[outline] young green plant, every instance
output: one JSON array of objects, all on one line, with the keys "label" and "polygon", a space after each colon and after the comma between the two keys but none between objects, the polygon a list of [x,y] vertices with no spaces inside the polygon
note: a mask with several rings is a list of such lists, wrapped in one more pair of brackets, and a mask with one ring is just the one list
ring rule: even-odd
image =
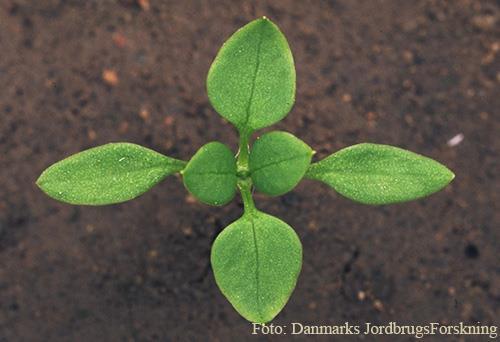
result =
[{"label": "young green plant", "polygon": [[217,285],[236,311],[249,321],[262,323],[271,321],[284,307],[294,289],[302,264],[302,246],[297,234],[287,223],[261,211],[254,205],[252,195],[253,189],[274,197],[291,191],[304,177],[326,183],[342,195],[357,202],[374,205],[402,202],[424,197],[443,188],[454,178],[454,174],[440,163],[420,155],[393,146],[365,143],[345,148],[318,162],[310,163],[314,152],[308,145],[290,133],[275,131],[262,134],[249,149],[250,138],[255,131],[273,124],[284,118],[292,108],[295,98],[295,69],[292,54],[286,39],[276,25],[264,17],[251,22],[233,34],[220,49],[208,73],[207,82],[208,98],[217,112],[236,127],[240,135],[238,152],[235,156],[229,147],[219,142],[211,142],[201,147],[188,162],[168,157],[147,148],[128,143],[110,143],[75,154],[51,166],[42,173],[36,184],[49,196],[60,201],[80,205],[105,205],[128,201],[140,195],[169,175],[180,173],[188,191],[203,203],[218,206],[228,204],[239,189],[244,205],[243,216],[223,230],[214,241],[211,253],[211,263]]}]

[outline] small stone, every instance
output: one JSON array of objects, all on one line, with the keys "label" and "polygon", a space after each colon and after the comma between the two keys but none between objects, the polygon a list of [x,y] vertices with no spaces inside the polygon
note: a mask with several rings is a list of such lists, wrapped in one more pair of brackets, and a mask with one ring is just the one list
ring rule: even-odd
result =
[{"label": "small stone", "polygon": [[489,113],[485,112],[480,112],[479,116],[480,116],[481,119],[485,121],[488,120],[489,116]]},{"label": "small stone", "polygon": [[342,95],[342,102],[347,103],[351,102],[352,100],[352,96],[349,94],[346,93]]},{"label": "small stone", "polygon": [[85,228],[87,232],[87,233],[91,233],[94,232],[95,228],[92,224],[88,224],[88,226],[87,224]]},{"label": "small stone", "polygon": [[377,113],[371,111],[366,113],[366,117],[368,121],[375,121],[377,117]]},{"label": "small stone", "polygon": [[127,132],[129,127],[129,123],[126,121],[124,121],[120,123],[118,130],[119,133],[123,134]]},{"label": "small stone", "polygon": [[310,231],[314,232],[318,231],[318,227],[316,221],[313,220],[309,222],[307,229]]},{"label": "small stone", "polygon": [[93,129],[89,129],[87,132],[88,139],[92,141],[93,141],[97,138],[97,134]]},{"label": "small stone", "polygon": [[169,127],[173,124],[175,120],[174,121],[174,117],[169,115],[164,118],[163,122],[165,126]]},{"label": "small stone", "polygon": [[139,115],[144,121],[148,121],[150,117],[150,115],[149,110],[144,107],[140,109]]},{"label": "small stone", "polygon": [[48,79],[45,81],[45,85],[47,88],[51,88],[55,86],[56,82],[54,79]]},{"label": "small stone", "polygon": [[402,84],[403,88],[406,89],[411,89],[413,86],[413,82],[411,80],[407,79],[405,79]]},{"label": "small stone", "polygon": [[192,227],[188,226],[187,227],[183,227],[182,230],[183,234],[186,236],[192,236],[193,232],[193,231]]},{"label": "small stone", "polygon": [[406,123],[410,126],[413,126],[414,124],[414,118],[409,114],[408,114],[404,116],[404,119]]},{"label": "small stone", "polygon": [[185,202],[189,204],[193,204],[197,203],[197,200],[190,194],[188,194],[185,198]]},{"label": "small stone", "polygon": [[145,11],[149,11],[150,9],[150,4],[149,0],[137,0],[138,5],[142,8],[141,9]]},{"label": "small stone", "polygon": [[403,53],[403,58],[406,63],[413,63],[414,59],[414,55],[411,51],[407,50],[406,49]]},{"label": "small stone", "polygon": [[117,85],[119,81],[117,73],[114,70],[110,69],[105,69],[102,73],[102,77],[106,84],[110,85],[111,86],[115,86]]},{"label": "small stone", "polygon": [[464,139],[464,135],[463,133],[459,133],[447,141],[447,145],[450,147],[454,147],[460,144]]},{"label": "small stone", "polygon": [[358,300],[360,301],[364,301],[366,298],[366,293],[363,291],[359,291],[357,295]]},{"label": "small stone", "polygon": [[492,30],[495,26],[497,19],[494,15],[477,15],[472,18],[472,23],[474,27],[481,30],[486,31]]},{"label": "small stone", "polygon": [[489,53],[487,53],[481,60],[481,64],[484,65],[488,65],[492,63],[494,61],[495,57],[495,53],[491,52]]},{"label": "small stone", "polygon": [[125,36],[122,33],[116,32],[112,35],[112,40],[115,45],[120,48],[124,48],[127,44],[127,40]]},{"label": "small stone", "polygon": [[375,300],[373,303],[373,307],[378,311],[384,311],[384,307],[383,303],[379,300]]}]

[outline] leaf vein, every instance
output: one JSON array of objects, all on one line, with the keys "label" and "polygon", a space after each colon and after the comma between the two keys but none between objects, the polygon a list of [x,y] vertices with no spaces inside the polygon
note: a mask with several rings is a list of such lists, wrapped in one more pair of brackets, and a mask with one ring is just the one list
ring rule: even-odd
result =
[{"label": "leaf vein", "polygon": [[244,123],[242,127],[246,130],[250,117],[250,111],[254,94],[256,85],[257,76],[260,65],[260,57],[261,47],[263,39],[263,36],[262,29],[259,33],[259,39],[257,47],[256,60],[252,81],[249,99],[246,108],[245,119]]},{"label": "leaf vein", "polygon": [[260,296],[260,287],[259,270],[260,266],[259,265],[259,255],[257,241],[256,228],[255,230],[254,220],[251,216],[250,220],[252,227],[253,239],[255,251],[256,267],[255,273],[256,283],[256,288],[257,306],[259,315],[261,318],[263,317],[261,309]]},{"label": "leaf vein", "polygon": [[236,175],[236,172],[234,171],[222,172],[212,171],[208,171],[206,172],[191,172],[192,175],[219,175],[223,176],[232,175]]},{"label": "leaf vein", "polygon": [[365,173],[359,172],[345,171],[341,172],[335,171],[331,171],[329,172],[318,172],[318,175],[329,175],[327,176],[341,175],[343,176],[347,174],[347,175],[352,176],[369,176],[384,177],[405,176],[409,176],[419,178],[425,178],[433,174],[429,173],[410,173],[406,172],[389,174],[391,173],[375,173],[369,172]]}]

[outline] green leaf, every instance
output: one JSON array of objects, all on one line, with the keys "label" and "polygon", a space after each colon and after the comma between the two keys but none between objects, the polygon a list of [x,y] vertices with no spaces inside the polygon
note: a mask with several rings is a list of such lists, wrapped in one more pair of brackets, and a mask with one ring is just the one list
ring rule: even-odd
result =
[{"label": "green leaf", "polygon": [[216,281],[223,294],[240,314],[246,319],[252,322],[264,323],[273,319],[284,307],[295,287],[302,263],[302,248],[299,238],[292,228],[284,222],[270,215],[255,210],[249,212],[223,230],[216,239],[212,247],[211,256],[211,262]]},{"label": "green leaf", "polygon": [[274,196],[281,195],[293,189],[301,180],[309,167],[313,153],[312,149],[305,143],[290,133],[279,131],[274,131],[263,135],[255,142],[250,153],[249,160],[249,166],[252,179],[256,189],[266,194]]},{"label": "green leaf", "polygon": [[429,158],[393,146],[364,143],[345,148],[317,163],[312,164],[307,172],[306,177],[322,181],[329,185],[346,197],[358,202],[375,205],[402,202],[417,199],[433,193],[443,188],[454,178],[454,174],[443,165]]},{"label": "green leaf", "polygon": [[207,204],[220,206],[228,203],[235,196],[237,179],[236,172],[236,160],[231,150],[224,144],[217,142],[211,142],[200,148],[192,158],[182,172],[184,183],[189,192],[200,201]]},{"label": "green leaf", "polygon": [[73,204],[86,205],[102,205],[118,203],[130,200],[144,193],[167,176],[181,170],[185,166],[185,162],[168,157],[144,147],[129,143],[111,143],[83,151],[54,164],[44,171],[37,181],[37,185],[49,196],[57,200]]},{"label": "green leaf", "polygon": [[209,71],[207,79],[207,90],[210,101],[219,114],[235,125],[242,132],[248,132],[271,125],[283,119],[290,110],[293,105],[295,97],[295,70],[292,54],[285,37],[274,23],[265,17],[251,22],[232,35],[221,48]]}]

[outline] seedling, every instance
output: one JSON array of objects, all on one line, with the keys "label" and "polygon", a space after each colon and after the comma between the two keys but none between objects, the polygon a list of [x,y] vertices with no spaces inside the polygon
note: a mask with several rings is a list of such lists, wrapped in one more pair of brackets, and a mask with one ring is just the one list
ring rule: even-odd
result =
[{"label": "seedling", "polygon": [[367,143],[347,147],[318,162],[310,163],[314,152],[306,143],[289,133],[278,131],[263,134],[249,149],[249,141],[255,131],[273,124],[284,118],[291,109],[295,98],[295,70],[292,54],[286,39],[275,24],[265,17],[251,22],[233,34],[221,48],[209,71],[207,81],[208,96],[216,111],[235,126],[239,133],[239,151],[235,156],[229,147],[219,142],[211,142],[201,147],[188,162],[168,157],[147,148],[128,143],[111,143],[83,151],[52,165],[42,173],[36,184],[49,196],[59,201],[80,205],[105,205],[128,201],[142,194],[169,175],[180,173],[187,189],[194,197],[206,204],[220,206],[229,203],[239,189],[244,205],[243,215],[220,233],[213,244],[211,252],[211,263],[217,284],[224,295],[239,313],[249,321],[262,323],[270,321],[282,310],[294,289],[302,265],[302,247],[298,236],[290,226],[281,220],[257,209],[252,198],[253,189],[273,197],[289,192],[304,178],[322,181],[349,199],[366,204],[377,205],[408,201],[426,196],[443,188],[454,178],[454,174],[440,163],[415,153],[391,146]]}]

